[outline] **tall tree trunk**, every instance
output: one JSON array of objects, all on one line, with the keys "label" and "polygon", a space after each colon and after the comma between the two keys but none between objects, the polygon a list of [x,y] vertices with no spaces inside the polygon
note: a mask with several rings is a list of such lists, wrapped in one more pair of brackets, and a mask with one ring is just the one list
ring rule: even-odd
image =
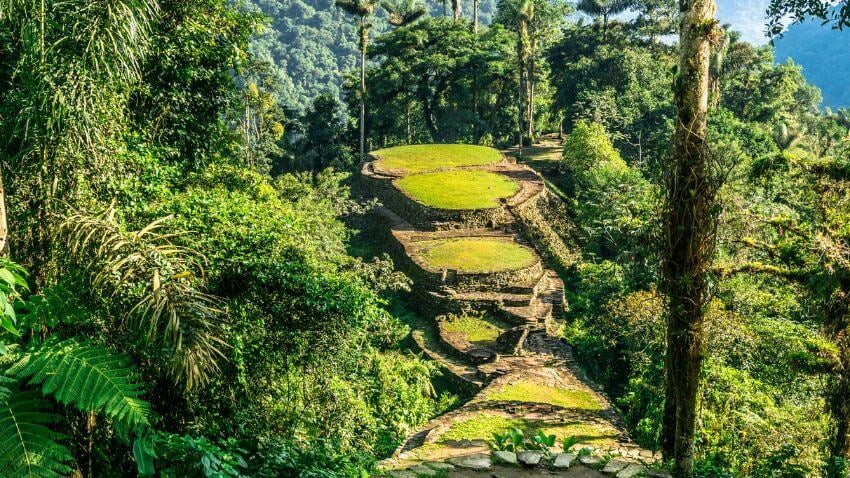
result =
[{"label": "tall tree trunk", "polygon": [[518,30],[517,48],[518,60],[518,79],[519,83],[518,94],[518,111],[517,115],[518,127],[518,138],[519,156],[522,157],[524,130],[524,117],[525,113],[524,106],[525,84],[524,79],[525,70],[524,39],[524,25],[521,20]]},{"label": "tall tree trunk", "polygon": [[427,128],[431,137],[432,142],[437,141],[439,136],[439,131],[436,124],[434,120],[433,113],[431,105],[431,101],[425,96],[421,98],[422,106],[423,118]]},{"label": "tall tree trunk", "polygon": [[842,478],[841,471],[835,467],[839,460],[845,460],[850,459],[850,312],[848,308],[848,299],[850,299],[850,284],[845,284],[838,299],[827,313],[828,317],[826,327],[827,335],[839,345],[839,363],[830,380],[827,397],[828,408],[831,420],[831,427],[828,448],[832,465],[827,468],[829,478]]},{"label": "tall tree trunk", "polygon": [[0,257],[4,257],[8,258],[10,255],[9,236],[7,214],[5,196],[5,191],[3,179],[2,169],[0,169]]},{"label": "tall tree trunk", "polygon": [[535,134],[534,127],[534,116],[535,76],[535,59],[533,55],[529,58],[528,67],[528,79],[527,83],[528,97],[528,136],[530,143],[534,143]]},{"label": "tall tree trunk", "polygon": [[452,10],[453,18],[456,22],[457,21],[461,19],[462,13],[461,0],[452,0]]},{"label": "tall tree trunk", "polygon": [[359,151],[361,161],[365,161],[365,96],[366,92],[365,75],[366,52],[368,37],[368,31],[362,24],[365,20],[361,19],[360,34],[360,51],[361,55],[360,62],[360,114],[359,123],[360,134]]},{"label": "tall tree trunk", "polygon": [[473,19],[472,23],[473,27],[473,33],[477,34],[478,32],[478,16],[479,4],[479,0],[473,0]]},{"label": "tall tree trunk", "polygon": [[[663,443],[673,442],[674,476],[693,477],[696,405],[703,354],[704,306],[709,298],[706,277],[715,249],[715,220],[712,212],[716,188],[710,176],[709,153],[706,141],[707,129],[708,91],[711,40],[716,30],[715,0],[679,0],[681,16],[679,76],[675,82],[674,95],[677,107],[677,120],[672,161],[669,171],[665,222],[664,279],[663,284],[668,302],[666,370],[668,401],[673,401],[664,411],[675,415],[665,417],[665,432],[674,434],[661,439]],[[673,421],[676,425],[670,430],[669,423]]]},{"label": "tall tree trunk", "polygon": [[602,35],[602,39],[604,43],[607,39],[607,35],[608,29],[609,16],[608,13],[603,13]]},{"label": "tall tree trunk", "polygon": [[412,140],[411,133],[410,102],[406,102],[405,111],[406,135],[406,144],[410,144]]},{"label": "tall tree trunk", "polygon": [[243,96],[245,102],[244,117],[244,132],[245,154],[245,161],[248,166],[253,166],[251,157],[250,140],[250,108],[249,99],[247,91]]}]

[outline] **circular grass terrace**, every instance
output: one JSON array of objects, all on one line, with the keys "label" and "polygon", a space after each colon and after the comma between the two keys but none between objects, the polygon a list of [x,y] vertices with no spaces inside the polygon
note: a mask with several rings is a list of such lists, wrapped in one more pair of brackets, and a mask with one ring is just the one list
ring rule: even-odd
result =
[{"label": "circular grass terrace", "polygon": [[498,337],[511,326],[485,315],[449,315],[443,323],[443,327],[446,332],[458,334],[473,345],[487,347],[495,347]]},{"label": "circular grass terrace", "polygon": [[484,146],[457,144],[422,144],[418,145],[407,145],[377,150],[370,154],[377,159],[377,164],[381,169],[397,171],[404,173],[416,173],[441,169],[471,166],[483,166],[499,163],[502,159],[502,155],[498,150]]},{"label": "circular grass terrace", "polygon": [[500,199],[512,197],[520,190],[520,184],[502,175],[487,171],[475,170],[451,170],[447,171],[417,174],[404,177],[395,181],[396,187],[409,196],[423,205],[434,208],[448,210],[465,210],[488,209],[498,207]]},{"label": "circular grass terrace", "polygon": [[419,243],[419,254],[427,267],[433,270],[452,269],[464,273],[490,273],[517,270],[532,266],[537,262],[537,258],[532,250],[516,243],[510,239],[467,237],[426,241]]}]

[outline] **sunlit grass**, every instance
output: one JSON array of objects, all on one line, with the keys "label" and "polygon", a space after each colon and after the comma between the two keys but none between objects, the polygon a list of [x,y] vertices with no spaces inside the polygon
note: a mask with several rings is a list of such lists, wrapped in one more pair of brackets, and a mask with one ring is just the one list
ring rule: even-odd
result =
[{"label": "sunlit grass", "polygon": [[505,326],[497,321],[483,316],[478,317],[465,315],[461,316],[449,316],[444,323],[444,327],[447,332],[461,334],[470,342],[477,345],[490,345],[495,343],[500,334],[506,330]]},{"label": "sunlit grass", "polygon": [[475,273],[495,272],[520,269],[534,264],[536,257],[531,250],[510,240],[494,238],[454,238],[429,241],[420,244],[420,253],[428,266],[434,269],[454,269],[462,272]]},{"label": "sunlit grass", "polygon": [[514,427],[522,429],[528,425],[526,421],[521,419],[511,419],[497,415],[487,414],[479,414],[455,423],[444,433],[440,437],[440,441],[461,440],[492,439],[494,433],[504,433]]},{"label": "sunlit grass", "polygon": [[377,158],[380,166],[386,169],[396,170],[408,173],[431,171],[438,169],[466,166],[478,166],[498,163],[502,158],[501,153],[495,149],[483,146],[458,144],[424,144],[420,145],[408,145],[382,149],[370,153]]},{"label": "sunlit grass", "polygon": [[545,403],[567,408],[572,408],[593,411],[602,410],[602,406],[590,392],[583,390],[575,390],[553,387],[533,381],[522,381],[507,384],[487,394],[486,400],[493,401],[515,401]]},{"label": "sunlit grass", "polygon": [[556,436],[556,443],[562,443],[565,438],[575,438],[577,443],[593,445],[602,448],[614,446],[619,438],[619,433],[612,428],[607,428],[600,425],[589,424],[585,423],[572,422],[566,423],[540,426],[539,429],[546,434]]},{"label": "sunlit grass", "polygon": [[492,439],[494,433],[503,434],[512,428],[517,428],[523,431],[525,436],[531,437],[539,430],[548,435],[556,435],[557,443],[561,443],[564,439],[574,437],[581,443],[599,446],[609,446],[614,445],[619,437],[619,433],[614,429],[599,425],[568,421],[552,423],[546,423],[539,420],[532,420],[517,418],[508,418],[503,416],[487,413],[481,413],[454,423],[447,431],[440,436],[438,442],[485,439]]},{"label": "sunlit grass", "polygon": [[404,177],[396,181],[396,186],[426,206],[452,210],[464,210],[485,209],[497,207],[499,199],[513,196],[519,189],[519,184],[502,175],[486,171],[474,170],[454,170],[419,174]]}]

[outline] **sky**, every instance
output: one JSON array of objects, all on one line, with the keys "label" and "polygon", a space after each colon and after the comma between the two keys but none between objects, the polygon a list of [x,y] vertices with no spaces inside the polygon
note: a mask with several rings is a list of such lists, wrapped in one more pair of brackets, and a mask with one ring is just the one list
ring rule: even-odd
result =
[{"label": "sky", "polygon": [[717,16],[721,23],[728,23],[733,25],[734,30],[740,31],[743,40],[755,44],[764,44],[769,41],[765,36],[765,23],[766,25],[765,13],[770,0],[717,0],[718,11]]}]

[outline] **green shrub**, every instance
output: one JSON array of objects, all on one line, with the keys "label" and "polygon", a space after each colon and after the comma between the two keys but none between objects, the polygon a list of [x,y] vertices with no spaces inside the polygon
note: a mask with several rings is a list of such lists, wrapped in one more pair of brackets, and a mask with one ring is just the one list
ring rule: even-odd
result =
[{"label": "green shrub", "polygon": [[[571,207],[576,224],[579,228],[588,253],[623,263],[629,263],[652,258],[654,251],[647,249],[650,239],[657,228],[657,215],[653,214],[657,203],[658,193],[641,174],[626,163],[614,147],[604,128],[598,124],[579,121],[565,143],[563,159],[564,175],[564,189],[572,200]],[[652,275],[651,270],[645,270],[642,275]]]}]

